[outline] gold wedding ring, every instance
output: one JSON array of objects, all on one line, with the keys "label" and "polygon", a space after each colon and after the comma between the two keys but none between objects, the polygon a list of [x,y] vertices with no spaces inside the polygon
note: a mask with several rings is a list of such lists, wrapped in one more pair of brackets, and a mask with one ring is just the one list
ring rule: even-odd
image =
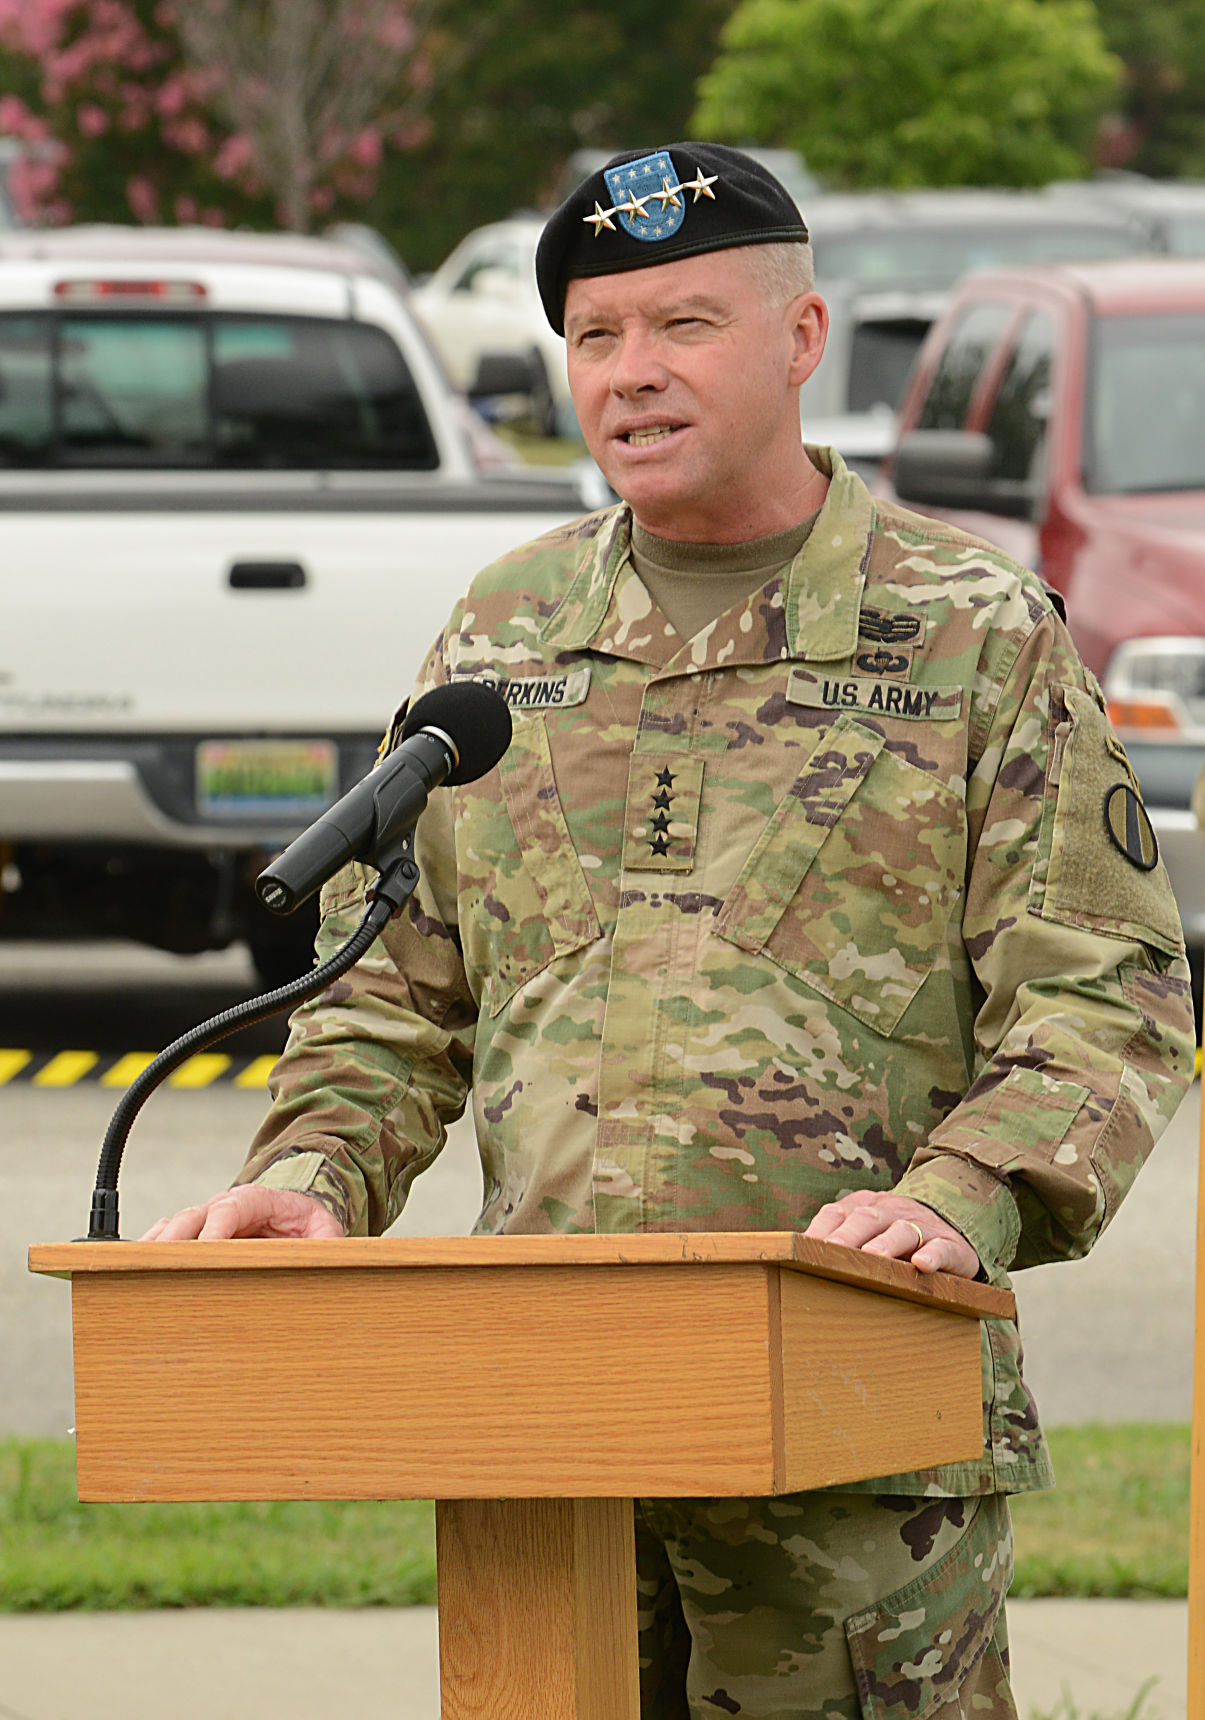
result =
[{"label": "gold wedding ring", "polygon": [[915,1230],[917,1237],[917,1249],[913,1251],[914,1253],[925,1245],[926,1240],[923,1232],[920,1226],[914,1221],[908,1220],[903,1221],[908,1224]]}]

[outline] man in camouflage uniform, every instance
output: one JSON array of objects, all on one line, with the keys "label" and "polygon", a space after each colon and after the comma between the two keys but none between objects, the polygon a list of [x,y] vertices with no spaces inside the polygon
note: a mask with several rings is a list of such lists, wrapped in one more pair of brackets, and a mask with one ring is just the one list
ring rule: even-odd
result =
[{"label": "man in camouflage uniform", "polygon": [[[1005,1285],[1009,1268],[1083,1254],[1107,1223],[1192,1077],[1192,1023],[1179,923],[1129,765],[1051,601],[1036,578],[978,540],[874,499],[834,454],[799,443],[798,390],[823,350],[824,305],[810,288],[806,231],[785,191],[738,151],[677,144],[595,175],[549,222],[538,267],[549,319],[566,333],[575,403],[589,448],[626,502],[525,545],[478,577],[426,661],[421,689],[467,676],[496,684],[515,716],[515,739],[495,773],[434,798],[418,829],[421,889],[357,968],[300,1012],[273,1081],[274,1104],[235,1189],[154,1228],[157,1235],[378,1233],[388,1227],[471,1096],[486,1185],[479,1232],[789,1229]],[[978,1460],[797,1497],[641,1502],[638,1512],[643,1714],[652,1720],[1013,1716],[1002,1604],[1012,1562],[1005,1495],[1053,1480],[1011,1323],[983,1323],[984,1443]],[[327,886],[320,952],[330,953],[359,922],[367,879],[352,865]]]}]

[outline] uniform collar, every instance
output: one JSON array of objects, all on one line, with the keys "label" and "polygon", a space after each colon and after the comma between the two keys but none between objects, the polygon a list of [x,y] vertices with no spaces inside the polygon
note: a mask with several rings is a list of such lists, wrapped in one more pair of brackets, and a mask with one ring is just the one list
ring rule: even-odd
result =
[{"label": "uniform collar", "polygon": [[874,526],[874,503],[865,485],[830,448],[808,448],[810,459],[831,481],[813,532],[772,593],[766,586],[730,611],[688,646],[683,645],[649,597],[630,562],[631,513],[625,504],[602,516],[598,531],[584,544],[569,590],[540,632],[544,642],[555,649],[596,651],[667,668],[679,655],[687,669],[754,663],[786,657],[826,662],[850,658],[856,647],[860,606]]}]

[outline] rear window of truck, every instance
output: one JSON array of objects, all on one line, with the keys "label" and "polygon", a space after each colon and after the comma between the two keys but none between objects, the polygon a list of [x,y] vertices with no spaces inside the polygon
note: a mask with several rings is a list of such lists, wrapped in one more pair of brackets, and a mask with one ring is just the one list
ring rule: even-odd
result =
[{"label": "rear window of truck", "polygon": [[1084,443],[1084,486],[1090,493],[1121,494],[1205,489],[1205,316],[1199,312],[1123,315],[1098,318],[1094,325]]},{"label": "rear window of truck", "polygon": [[417,388],[398,347],[384,331],[364,323],[295,317],[68,312],[0,315],[0,467],[279,470],[349,469],[430,470],[439,463],[434,439]]}]

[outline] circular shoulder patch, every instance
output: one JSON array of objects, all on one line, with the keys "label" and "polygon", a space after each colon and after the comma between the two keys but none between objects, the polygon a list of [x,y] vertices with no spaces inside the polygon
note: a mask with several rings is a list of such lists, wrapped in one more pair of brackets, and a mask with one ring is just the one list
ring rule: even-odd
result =
[{"label": "circular shoulder patch", "polygon": [[1110,838],[1118,850],[1133,864],[1143,871],[1152,871],[1159,859],[1158,843],[1149,817],[1138,795],[1129,783],[1120,782],[1107,791],[1104,807],[1106,827]]}]

